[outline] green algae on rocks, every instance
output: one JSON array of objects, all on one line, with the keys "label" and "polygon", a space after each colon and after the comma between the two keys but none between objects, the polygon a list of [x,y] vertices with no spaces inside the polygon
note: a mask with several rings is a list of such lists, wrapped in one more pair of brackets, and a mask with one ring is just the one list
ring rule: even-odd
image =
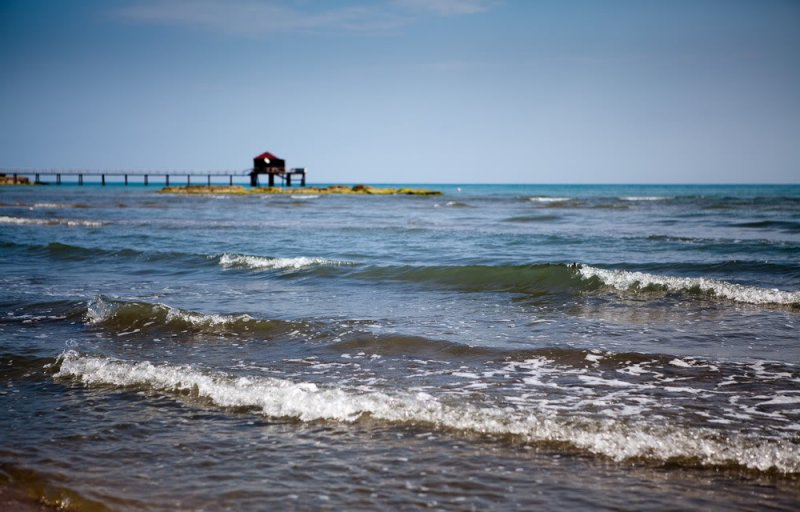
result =
[{"label": "green algae on rocks", "polygon": [[191,195],[220,194],[240,195],[263,194],[287,195],[347,194],[352,195],[402,195],[435,196],[442,195],[442,192],[428,189],[400,188],[377,187],[366,185],[347,186],[343,185],[334,185],[327,187],[305,187],[301,188],[279,187],[263,187],[249,188],[238,185],[229,186],[219,185],[189,185],[165,187],[159,192],[163,193]]}]

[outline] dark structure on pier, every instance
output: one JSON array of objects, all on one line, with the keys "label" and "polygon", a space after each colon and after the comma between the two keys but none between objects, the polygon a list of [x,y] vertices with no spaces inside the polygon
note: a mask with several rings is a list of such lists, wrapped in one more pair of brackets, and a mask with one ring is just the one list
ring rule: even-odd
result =
[{"label": "dark structure on pier", "polygon": [[286,167],[285,160],[281,159],[269,152],[265,152],[253,158],[253,168],[250,174],[250,184],[255,187],[259,185],[259,175],[266,174],[268,178],[268,187],[274,187],[276,175],[283,180],[286,186],[292,186],[292,177],[296,175],[300,177],[300,186],[305,186],[305,182],[306,172],[305,168],[294,168],[287,171]]}]

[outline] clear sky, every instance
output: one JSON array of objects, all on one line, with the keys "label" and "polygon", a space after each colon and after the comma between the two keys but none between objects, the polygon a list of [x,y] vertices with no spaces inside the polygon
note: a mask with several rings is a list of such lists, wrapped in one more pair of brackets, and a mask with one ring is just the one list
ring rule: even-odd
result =
[{"label": "clear sky", "polygon": [[606,183],[800,182],[800,1],[792,0],[372,0],[130,0],[0,0],[0,168],[177,169],[246,169],[264,149],[278,154],[292,167],[308,166],[312,182]]}]

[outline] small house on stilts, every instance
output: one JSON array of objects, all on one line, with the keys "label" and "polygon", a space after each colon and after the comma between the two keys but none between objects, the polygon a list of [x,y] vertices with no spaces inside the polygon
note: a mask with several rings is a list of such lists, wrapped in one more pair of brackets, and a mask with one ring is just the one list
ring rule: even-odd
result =
[{"label": "small house on stilts", "polygon": [[251,186],[255,187],[259,186],[259,175],[266,174],[268,178],[268,187],[275,187],[275,177],[278,176],[283,182],[285,186],[292,187],[292,176],[300,176],[300,186],[306,186],[306,168],[298,168],[286,169],[285,160],[281,159],[269,152],[265,152],[253,158],[253,168],[250,174],[250,182]]}]

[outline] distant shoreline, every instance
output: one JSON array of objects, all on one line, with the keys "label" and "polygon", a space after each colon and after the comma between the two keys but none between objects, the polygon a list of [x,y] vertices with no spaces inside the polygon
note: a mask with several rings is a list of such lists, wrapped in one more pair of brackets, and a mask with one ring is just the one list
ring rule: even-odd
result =
[{"label": "distant shoreline", "polygon": [[357,185],[353,186],[339,185],[334,185],[327,187],[304,187],[300,188],[282,187],[260,187],[250,188],[238,185],[228,186],[188,185],[184,186],[174,186],[162,188],[159,193],[189,195],[224,194],[237,195],[269,194],[274,195],[405,195],[428,196],[440,196],[443,192],[429,189],[376,187],[368,185]]}]

